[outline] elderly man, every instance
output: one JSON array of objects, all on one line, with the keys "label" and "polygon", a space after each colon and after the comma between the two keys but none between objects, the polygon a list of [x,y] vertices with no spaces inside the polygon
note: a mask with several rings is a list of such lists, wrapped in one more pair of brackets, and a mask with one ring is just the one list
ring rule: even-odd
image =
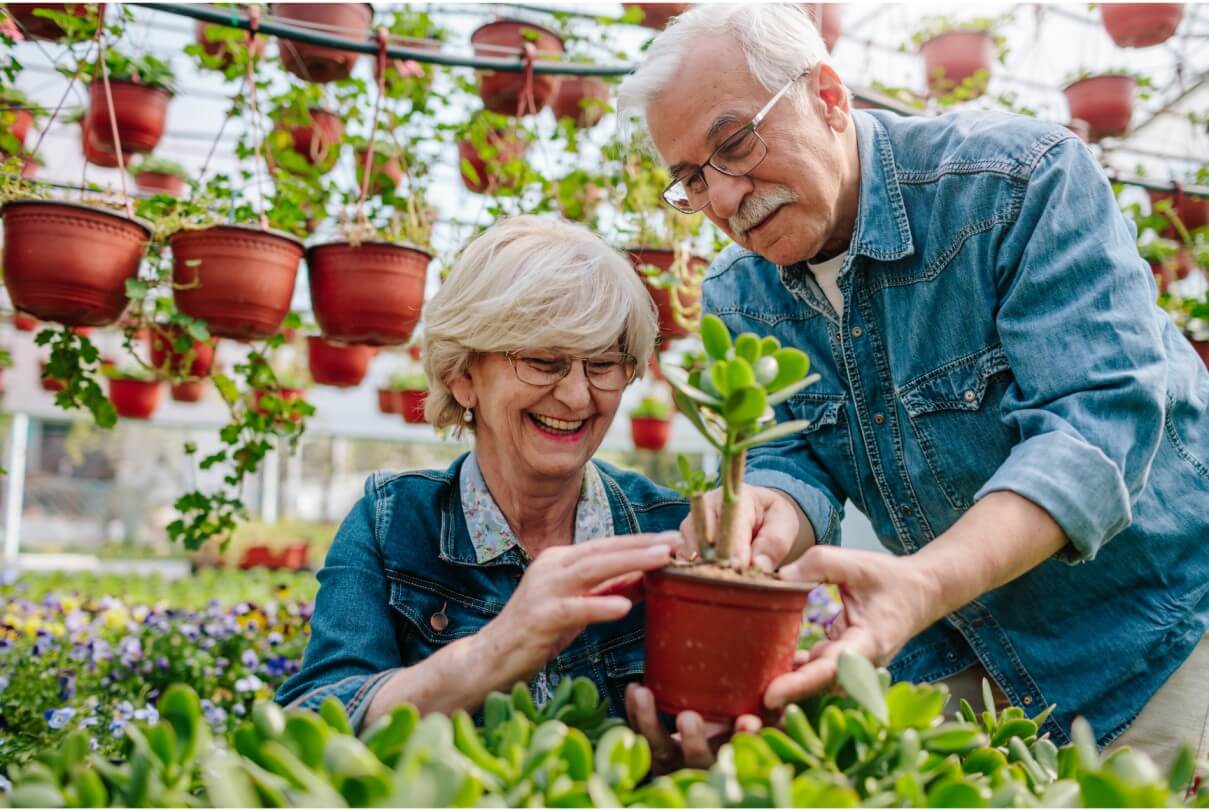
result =
[{"label": "elderly man", "polygon": [[[779,417],[811,420],[804,434],[751,453],[743,496],[752,537],[748,559],[801,580],[837,583],[845,596],[845,626],[796,671],[773,681],[764,700],[773,709],[830,685],[840,649],[854,648],[906,680],[947,682],[962,695],[989,675],[998,697],[1034,713],[1058,704],[1045,729],[1066,743],[1074,716],[1088,717],[1102,745],[1125,740],[1165,761],[1182,740],[1209,751],[1209,377],[1193,350],[1154,304],[1155,285],[1103,175],[1087,149],[1061,126],[983,111],[914,118],[851,109],[848,93],[805,13],[791,5],[701,6],[678,18],[650,45],[643,62],[621,89],[618,114],[651,142],[674,176],[664,200],[683,212],[702,211],[733,240],[707,273],[703,301],[735,331],[758,331],[807,350],[822,381],[780,407]],[[838,549],[843,504],[849,499],[870,518],[890,556]]]}]

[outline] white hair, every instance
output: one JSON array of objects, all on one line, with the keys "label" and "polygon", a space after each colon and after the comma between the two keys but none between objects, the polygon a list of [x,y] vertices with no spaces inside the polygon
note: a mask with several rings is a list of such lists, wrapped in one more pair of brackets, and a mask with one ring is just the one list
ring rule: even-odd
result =
[{"label": "white hair", "polygon": [[424,311],[423,360],[430,387],[424,413],[434,427],[464,428],[464,407],[453,397],[448,384],[466,373],[474,354],[532,349],[561,349],[584,354],[606,351],[617,345],[637,359],[639,375],[646,367],[654,347],[658,327],[655,305],[631,262],[585,226],[528,215],[501,219],[464,247],[451,272]]},{"label": "white hair", "polygon": [[[716,5],[703,3],[674,18],[651,43],[637,69],[625,79],[618,92],[617,118],[619,133],[623,140],[632,141],[642,148],[651,149],[647,124],[647,111],[654,98],[678,82],[689,82],[693,78],[679,75],[680,66],[691,49],[698,48],[704,37],[723,35],[736,42],[746,59],[751,76],[770,92],[776,92],[807,69],[828,61],[828,53],[816,26],[802,4],[774,4]],[[806,99],[804,88],[795,87],[790,92],[793,102],[801,107]]]}]

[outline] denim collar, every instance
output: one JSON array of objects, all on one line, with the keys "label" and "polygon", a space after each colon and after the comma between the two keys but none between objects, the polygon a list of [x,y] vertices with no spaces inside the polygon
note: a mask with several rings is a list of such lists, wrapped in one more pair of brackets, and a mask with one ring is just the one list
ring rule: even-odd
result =
[{"label": "denim collar", "polygon": [[858,210],[850,251],[881,261],[900,259],[913,253],[914,249],[907,213],[899,181],[895,158],[889,137],[882,123],[874,116],[863,110],[854,110],[852,116],[857,138],[861,177]]}]

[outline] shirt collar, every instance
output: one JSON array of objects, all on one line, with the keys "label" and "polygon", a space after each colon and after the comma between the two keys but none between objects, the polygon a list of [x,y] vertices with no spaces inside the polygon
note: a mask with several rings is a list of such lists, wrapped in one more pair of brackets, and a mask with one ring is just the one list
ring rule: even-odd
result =
[{"label": "shirt collar", "polygon": [[[476,454],[472,451],[465,460],[459,476],[461,503],[477,565],[485,565],[515,547],[527,560],[526,553],[490,491],[479,467]],[[574,544],[615,534],[612,511],[602,479],[594,463],[590,461],[584,468],[583,480],[576,510]]]},{"label": "shirt collar", "polygon": [[899,259],[912,254],[914,249],[907,213],[900,185],[896,163],[890,140],[884,125],[877,117],[864,110],[854,110],[852,116],[857,138],[861,176],[858,209],[850,251],[883,261]]}]

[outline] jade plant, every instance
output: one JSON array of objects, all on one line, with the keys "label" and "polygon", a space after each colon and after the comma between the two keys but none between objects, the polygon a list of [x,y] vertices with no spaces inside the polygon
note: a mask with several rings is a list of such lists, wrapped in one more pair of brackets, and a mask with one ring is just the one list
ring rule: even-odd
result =
[{"label": "jade plant", "polygon": [[[721,318],[708,314],[701,320],[701,336],[707,356],[706,366],[689,372],[669,364],[663,371],[672,386],[677,407],[721,456],[722,502],[717,535],[704,535],[700,551],[704,560],[726,564],[730,559],[747,452],[753,447],[792,435],[808,427],[808,421],[796,420],[777,424],[772,409],[819,379],[818,375],[809,375],[809,357],[799,349],[783,347],[777,339],[744,332],[733,339]],[[694,526],[705,526],[703,491],[691,498]]]}]

